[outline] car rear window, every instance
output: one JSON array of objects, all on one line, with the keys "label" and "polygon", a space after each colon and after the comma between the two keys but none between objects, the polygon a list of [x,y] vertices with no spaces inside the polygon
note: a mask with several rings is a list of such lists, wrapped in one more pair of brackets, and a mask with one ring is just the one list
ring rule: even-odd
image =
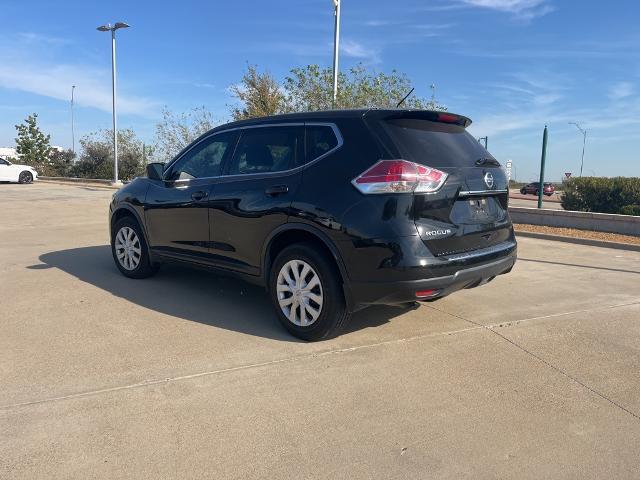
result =
[{"label": "car rear window", "polygon": [[460,126],[420,119],[410,118],[398,118],[379,121],[382,127],[394,144],[404,159],[435,167],[465,167],[474,166],[476,161],[484,159],[495,160],[473,136]]}]

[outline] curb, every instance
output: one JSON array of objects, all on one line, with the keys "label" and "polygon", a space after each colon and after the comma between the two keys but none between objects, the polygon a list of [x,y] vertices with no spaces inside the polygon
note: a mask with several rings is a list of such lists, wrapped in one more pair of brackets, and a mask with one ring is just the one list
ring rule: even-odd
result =
[{"label": "curb", "polygon": [[527,237],[553,241],[557,241],[585,245],[623,250],[636,251],[640,252],[640,245],[630,244],[600,240],[581,238],[532,232],[519,231],[515,231],[516,237]]},{"label": "curb", "polygon": [[90,187],[113,190],[117,190],[121,187],[116,187],[111,185],[98,183],[77,181],[71,181],[57,180],[37,178],[37,182],[57,184],[71,186]]}]

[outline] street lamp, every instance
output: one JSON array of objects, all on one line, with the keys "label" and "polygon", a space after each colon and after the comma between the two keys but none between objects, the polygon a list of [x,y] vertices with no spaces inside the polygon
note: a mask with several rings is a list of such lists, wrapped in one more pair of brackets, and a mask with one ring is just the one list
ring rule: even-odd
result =
[{"label": "street lamp", "polygon": [[118,22],[113,25],[108,24],[97,27],[97,30],[104,32],[110,31],[112,39],[112,100],[113,122],[113,134],[114,156],[114,184],[119,184],[118,175],[118,160],[117,137],[117,125],[116,114],[117,110],[116,101],[116,53],[115,33],[117,29],[130,27],[129,25],[123,22]]},{"label": "street lamp", "polygon": [[582,128],[579,123],[573,122],[569,122],[569,124],[575,125],[578,130],[582,133],[583,137],[582,155],[581,160],[580,176],[581,178],[583,172],[584,158],[586,139],[587,134],[587,130]]},{"label": "street lamp", "polygon": [[75,85],[72,85],[71,96],[71,122],[72,144],[72,151],[75,158],[75,144],[74,123],[74,91],[76,87]]},{"label": "street lamp", "polygon": [[333,102],[334,108],[336,101],[337,97],[338,77],[338,67],[339,45],[340,12],[341,0],[333,0],[335,21],[334,26],[334,45],[333,68]]}]

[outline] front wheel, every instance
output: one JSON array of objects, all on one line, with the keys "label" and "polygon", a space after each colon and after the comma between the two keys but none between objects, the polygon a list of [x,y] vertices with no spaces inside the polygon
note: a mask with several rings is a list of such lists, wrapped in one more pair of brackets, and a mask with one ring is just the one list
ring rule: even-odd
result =
[{"label": "front wheel", "polygon": [[350,316],[345,303],[340,275],[333,260],[311,244],[301,243],[287,247],[277,257],[270,272],[269,287],[271,300],[280,321],[291,334],[306,341],[315,341],[328,338],[336,334]]},{"label": "front wheel", "polygon": [[526,194],[526,191],[523,187],[520,191],[520,193],[524,195]]},{"label": "front wheel", "polygon": [[116,264],[121,273],[127,277],[137,279],[146,278],[155,274],[158,269],[158,265],[151,263],[145,239],[140,227],[134,218],[127,216],[117,221],[113,229],[111,244],[113,257]]},{"label": "front wheel", "polygon": [[24,171],[19,174],[18,182],[21,184],[25,184],[32,183],[33,179],[33,175],[29,172],[28,171]]}]

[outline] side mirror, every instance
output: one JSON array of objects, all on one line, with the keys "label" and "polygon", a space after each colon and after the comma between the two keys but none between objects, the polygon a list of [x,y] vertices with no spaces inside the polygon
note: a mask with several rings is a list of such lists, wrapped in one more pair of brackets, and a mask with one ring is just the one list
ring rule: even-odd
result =
[{"label": "side mirror", "polygon": [[156,180],[162,180],[163,174],[164,164],[162,163],[155,162],[147,164],[147,175],[149,179]]}]

